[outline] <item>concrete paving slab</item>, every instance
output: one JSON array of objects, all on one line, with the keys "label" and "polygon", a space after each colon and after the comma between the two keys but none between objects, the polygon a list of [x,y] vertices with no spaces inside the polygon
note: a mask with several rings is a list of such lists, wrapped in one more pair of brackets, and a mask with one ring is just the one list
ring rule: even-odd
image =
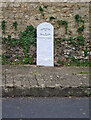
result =
[{"label": "concrete paving slab", "polygon": [[83,94],[86,95],[90,95],[90,87],[91,87],[89,83],[89,68],[87,67],[50,67],[41,67],[25,65],[10,65],[12,66],[7,65],[3,65],[2,68],[2,79],[3,87],[2,92],[3,90],[3,96],[13,96],[11,95],[20,96],[64,96],[68,95],[79,96],[79,95],[83,96]]}]

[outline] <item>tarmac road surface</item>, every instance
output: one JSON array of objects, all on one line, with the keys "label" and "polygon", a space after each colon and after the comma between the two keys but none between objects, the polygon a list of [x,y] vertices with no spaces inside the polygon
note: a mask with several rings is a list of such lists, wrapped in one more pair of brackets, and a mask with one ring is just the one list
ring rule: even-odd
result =
[{"label": "tarmac road surface", "polygon": [[75,98],[77,97],[72,98],[64,97],[65,98],[53,97],[47,97],[49,98],[39,97],[40,98],[36,97],[35,98],[33,97],[24,97],[26,98],[22,97],[24,98],[3,98],[2,101],[2,114],[3,118],[89,118],[89,98],[83,97],[85,98]]}]

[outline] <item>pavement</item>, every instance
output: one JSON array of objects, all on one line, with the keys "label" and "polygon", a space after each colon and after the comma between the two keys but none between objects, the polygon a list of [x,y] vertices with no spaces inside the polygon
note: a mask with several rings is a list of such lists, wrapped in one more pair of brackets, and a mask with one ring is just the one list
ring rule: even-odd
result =
[{"label": "pavement", "polygon": [[[91,113],[89,115],[89,98],[85,97],[82,98],[78,97],[80,98],[73,97],[75,98],[62,97],[64,98],[58,97],[34,97],[36,98],[32,97],[19,97],[14,98],[3,98],[2,101],[2,117],[5,118],[9,118],[9,120],[15,118],[77,118],[75,119],[69,119],[72,120],[88,120],[83,118],[89,118]],[[19,120],[24,120],[22,119],[16,119]],[[83,119],[78,119],[78,118],[82,118]]]},{"label": "pavement", "polygon": [[50,67],[40,67],[28,65],[3,65],[2,68],[2,93],[3,97],[11,96],[20,97],[18,96],[23,96],[46,97],[55,96],[59,97],[66,96],[89,96],[91,95],[90,91],[89,76],[89,68],[87,67]]}]

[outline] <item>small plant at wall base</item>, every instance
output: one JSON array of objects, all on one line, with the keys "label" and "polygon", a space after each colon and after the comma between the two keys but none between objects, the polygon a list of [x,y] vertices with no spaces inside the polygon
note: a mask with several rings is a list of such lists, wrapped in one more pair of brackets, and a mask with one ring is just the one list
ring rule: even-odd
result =
[{"label": "small plant at wall base", "polygon": [[86,61],[85,59],[85,61],[81,61],[77,59],[73,58],[72,57],[72,61],[68,63],[69,62],[63,62],[59,60],[60,61],[57,61],[58,64],[64,66],[62,65],[69,66],[91,66],[91,62],[90,61]]},{"label": "small plant at wall base", "polygon": [[5,33],[5,20],[3,20],[1,24],[2,30],[4,35]]},{"label": "small plant at wall base", "polygon": [[32,57],[28,55],[24,55],[26,56],[22,59],[22,64],[31,64],[32,63],[31,60]]},{"label": "small plant at wall base", "polygon": [[59,60],[56,62],[61,65],[64,65],[64,62]]},{"label": "small plant at wall base", "polygon": [[87,97],[91,97],[91,92],[89,91],[88,91],[85,93]]},{"label": "small plant at wall base", "polygon": [[17,25],[18,25],[16,21],[14,23],[13,21],[13,26],[16,31],[17,29]]}]

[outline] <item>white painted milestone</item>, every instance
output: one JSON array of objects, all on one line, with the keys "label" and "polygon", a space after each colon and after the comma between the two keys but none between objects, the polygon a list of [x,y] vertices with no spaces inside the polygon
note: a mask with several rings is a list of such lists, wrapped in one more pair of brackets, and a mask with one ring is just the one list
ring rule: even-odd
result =
[{"label": "white painted milestone", "polygon": [[37,65],[40,66],[54,66],[54,27],[49,23],[45,22],[40,24],[37,26]]}]

